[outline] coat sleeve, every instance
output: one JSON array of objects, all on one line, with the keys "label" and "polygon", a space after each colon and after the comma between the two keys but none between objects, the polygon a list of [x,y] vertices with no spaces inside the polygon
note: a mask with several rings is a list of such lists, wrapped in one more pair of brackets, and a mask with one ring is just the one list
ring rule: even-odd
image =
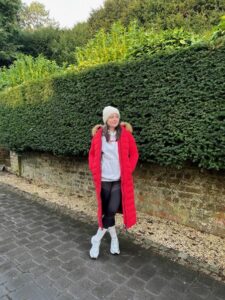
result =
[{"label": "coat sleeve", "polygon": [[132,173],[133,173],[136,167],[137,162],[139,157],[138,149],[136,143],[136,142],[132,134],[130,132],[129,137],[129,149],[130,161],[131,169]]},{"label": "coat sleeve", "polygon": [[91,145],[89,150],[88,159],[89,168],[93,173],[93,167],[95,154],[94,145],[94,136],[91,141]]}]

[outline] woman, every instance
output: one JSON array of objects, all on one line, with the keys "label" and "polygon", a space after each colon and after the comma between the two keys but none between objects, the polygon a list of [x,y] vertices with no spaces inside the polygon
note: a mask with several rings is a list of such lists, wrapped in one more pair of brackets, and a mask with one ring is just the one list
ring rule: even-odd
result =
[{"label": "woman", "polygon": [[114,254],[119,254],[120,252],[118,239],[115,227],[115,213],[122,212],[123,216],[123,220],[125,228],[129,228],[136,223],[136,211],[134,197],[134,191],[132,174],[135,169],[139,155],[135,140],[132,134],[132,126],[128,123],[120,122],[120,114],[117,108],[110,106],[106,106],[103,111],[103,119],[104,125],[96,125],[92,130],[92,136],[91,147],[89,151],[89,167],[92,173],[95,187],[98,204],[98,223],[99,227],[96,234],[91,239],[92,246],[90,250],[90,258],[98,258],[101,240],[107,231],[110,233],[111,239],[110,253]]}]

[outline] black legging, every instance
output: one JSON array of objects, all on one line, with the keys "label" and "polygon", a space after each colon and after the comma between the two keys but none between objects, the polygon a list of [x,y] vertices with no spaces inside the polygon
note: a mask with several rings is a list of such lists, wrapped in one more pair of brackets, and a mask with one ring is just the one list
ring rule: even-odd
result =
[{"label": "black legging", "polygon": [[115,225],[115,215],[121,203],[121,181],[119,180],[120,181],[115,181],[111,182],[103,181],[101,183],[101,192],[102,206],[103,216],[102,220],[104,229]]}]

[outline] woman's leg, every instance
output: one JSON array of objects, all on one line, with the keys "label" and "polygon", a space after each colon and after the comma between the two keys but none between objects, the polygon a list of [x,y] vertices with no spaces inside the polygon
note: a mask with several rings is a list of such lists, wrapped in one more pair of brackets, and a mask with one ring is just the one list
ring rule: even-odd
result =
[{"label": "woman's leg", "polygon": [[104,228],[108,228],[114,226],[115,224],[115,218],[116,212],[117,212],[120,205],[121,199],[121,185],[120,181],[115,181],[113,182],[104,182],[102,185],[102,190],[101,194],[102,198],[103,214],[104,214],[103,219],[103,224]]},{"label": "woman's leg", "polygon": [[[107,227],[106,229],[103,223],[103,225],[104,229],[98,228],[97,232],[93,237],[92,235],[91,242],[92,246],[90,250],[90,257],[92,258],[96,258],[99,256],[99,252],[101,240],[106,232],[107,231]],[[111,186],[111,182],[104,182],[102,183],[101,196],[102,202],[102,206],[103,214],[107,209],[110,197]]]},{"label": "woman's leg", "polygon": [[119,246],[119,242],[116,231],[115,225],[110,227],[109,226],[108,231],[111,237],[110,253],[111,252],[113,254],[119,254],[120,252]]},{"label": "woman's leg", "polygon": [[106,220],[105,219],[106,214],[107,216],[108,210],[108,209],[110,201],[112,185],[112,182],[102,181],[101,186],[101,192],[102,210],[103,217],[102,218],[103,226],[104,228],[108,228],[108,225]]},{"label": "woman's leg", "polygon": [[90,253],[90,257],[93,258],[97,258],[99,255],[99,251],[101,240],[107,231],[106,227],[105,229],[104,227],[103,229],[99,227],[96,234],[93,237],[92,235],[91,242],[92,246],[89,253]]},{"label": "woman's leg", "polygon": [[115,253],[119,254],[119,245],[117,237],[115,230],[115,215],[120,205],[121,197],[120,182],[102,182],[101,195],[102,202],[103,220],[103,229],[99,228],[96,234],[91,238],[92,247],[90,250],[90,258],[97,258],[99,254],[100,243],[102,238],[108,229],[111,236],[111,253],[115,254]]},{"label": "woman's leg", "polygon": [[122,198],[121,191],[121,181],[117,181],[112,183],[110,197],[108,203],[107,209],[103,219],[105,226],[103,227],[108,227],[108,231],[111,237],[110,253],[114,254],[118,254],[120,253],[118,237],[117,236],[115,225],[115,216],[121,203]]}]

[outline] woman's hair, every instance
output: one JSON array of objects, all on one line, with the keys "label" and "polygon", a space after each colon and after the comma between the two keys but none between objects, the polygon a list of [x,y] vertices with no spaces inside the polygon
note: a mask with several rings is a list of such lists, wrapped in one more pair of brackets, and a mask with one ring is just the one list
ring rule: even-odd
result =
[{"label": "woman's hair", "polygon": [[[102,135],[105,136],[107,142],[109,142],[110,138],[110,136],[108,132],[109,128],[109,127],[107,123],[103,126]],[[118,141],[120,137],[121,134],[121,130],[120,121],[115,129],[116,131],[116,141]]]}]

